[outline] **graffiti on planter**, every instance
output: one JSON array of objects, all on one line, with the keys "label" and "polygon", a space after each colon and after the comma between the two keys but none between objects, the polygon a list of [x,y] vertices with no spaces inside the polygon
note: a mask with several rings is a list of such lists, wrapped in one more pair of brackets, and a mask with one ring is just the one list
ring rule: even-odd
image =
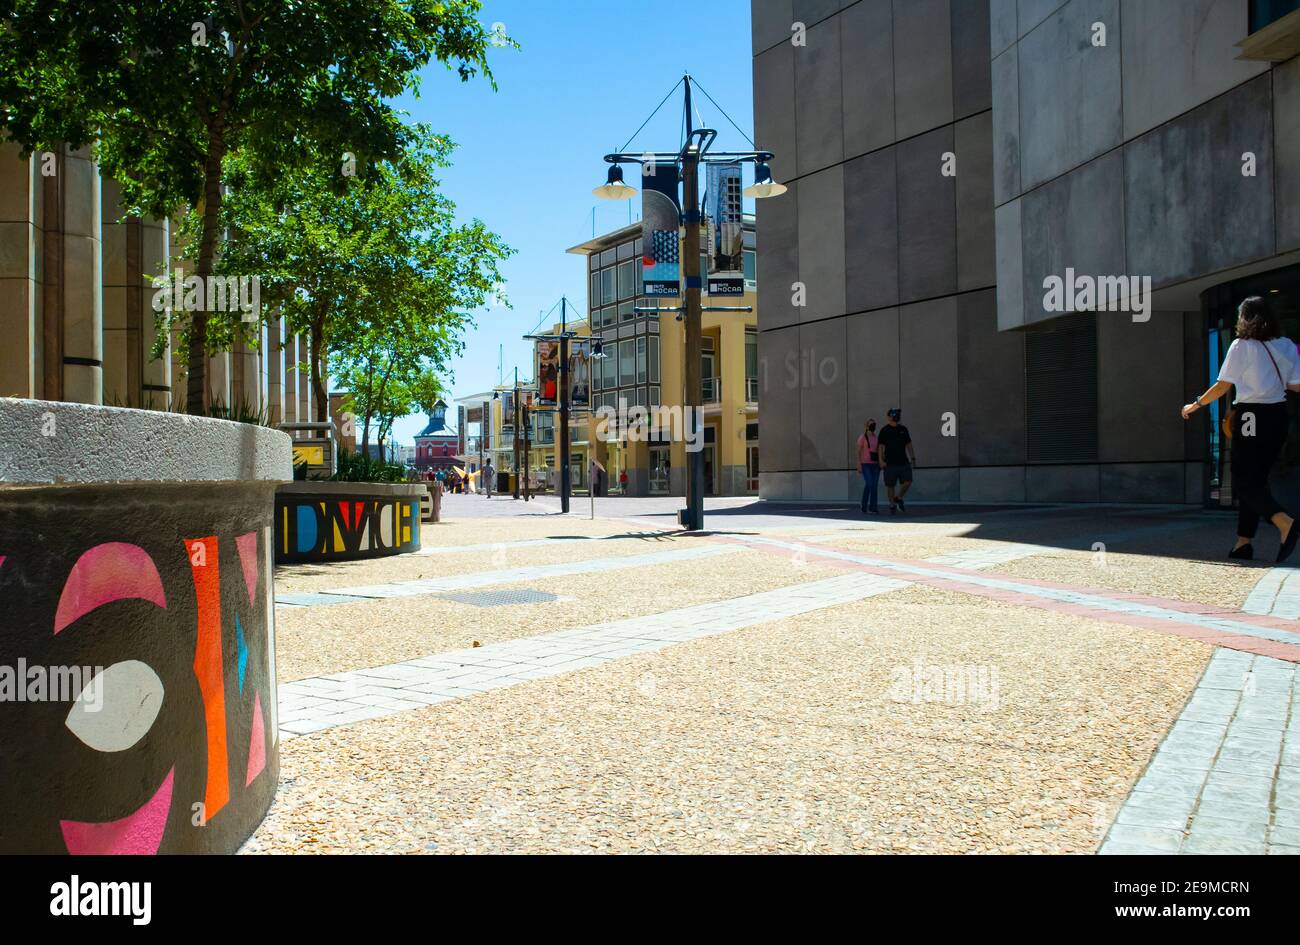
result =
[{"label": "graffiti on planter", "polygon": [[[140,854],[233,851],[259,822],[273,795],[277,774],[273,610],[269,607],[271,529],[193,538],[129,534],[133,541],[103,541],[78,552],[52,540],[40,520],[22,537],[7,528],[13,510],[0,507],[0,531],[6,535],[0,557],[0,606],[6,625],[0,637],[0,663],[102,666],[68,701],[3,706],[0,723],[6,775],[0,787],[0,853]],[[103,534],[111,517],[106,509],[91,531]]]},{"label": "graffiti on planter", "polygon": [[402,553],[417,550],[420,545],[420,501],[418,496],[386,497],[346,496],[342,497],[287,493],[281,490],[276,496],[276,562],[327,561]]}]

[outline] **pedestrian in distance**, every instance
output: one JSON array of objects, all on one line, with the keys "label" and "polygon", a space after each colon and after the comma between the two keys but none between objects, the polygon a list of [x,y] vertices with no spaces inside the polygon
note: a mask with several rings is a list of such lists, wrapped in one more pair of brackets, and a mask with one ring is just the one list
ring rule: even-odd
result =
[{"label": "pedestrian in distance", "polygon": [[876,433],[876,422],[874,418],[869,418],[864,425],[864,433],[858,437],[858,460],[864,484],[860,506],[862,514],[879,514],[877,497],[880,467],[879,462],[879,439]]},{"label": "pedestrian in distance", "polygon": [[492,464],[492,460],[488,459],[483,468],[481,474],[481,482],[483,491],[487,498],[491,499],[494,483],[495,471]]},{"label": "pedestrian in distance", "polygon": [[912,483],[915,455],[909,431],[901,422],[901,408],[891,408],[887,413],[888,421],[878,435],[879,454],[884,482],[890,502],[890,515],[906,511],[904,498]]},{"label": "pedestrian in distance", "polygon": [[1286,441],[1288,422],[1286,391],[1300,391],[1300,358],[1295,343],[1281,334],[1280,323],[1262,296],[1251,296],[1240,302],[1235,330],[1236,336],[1225,355],[1216,382],[1194,401],[1183,406],[1181,413],[1185,420],[1235,387],[1236,391],[1232,409],[1223,420],[1223,432],[1229,443],[1232,490],[1239,504],[1236,542],[1228,557],[1237,560],[1253,560],[1253,542],[1260,519],[1268,520],[1279,530],[1280,544],[1275,561],[1284,563],[1291,555],[1300,536],[1294,520],[1272,496],[1268,479]]}]

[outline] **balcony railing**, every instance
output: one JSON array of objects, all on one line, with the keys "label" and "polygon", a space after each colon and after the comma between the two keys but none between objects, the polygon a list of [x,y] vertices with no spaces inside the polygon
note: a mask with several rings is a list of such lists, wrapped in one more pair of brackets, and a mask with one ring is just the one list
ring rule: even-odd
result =
[{"label": "balcony railing", "polygon": [[702,379],[702,389],[703,387],[702,399],[703,403],[718,403],[721,399],[721,377],[706,377]]},{"label": "balcony railing", "polygon": [[757,403],[758,399],[758,377],[746,377],[746,403]]}]

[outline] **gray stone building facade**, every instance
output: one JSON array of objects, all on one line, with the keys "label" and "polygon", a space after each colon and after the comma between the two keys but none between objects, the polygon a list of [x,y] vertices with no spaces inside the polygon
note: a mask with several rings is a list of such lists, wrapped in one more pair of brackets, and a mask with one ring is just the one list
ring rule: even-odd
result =
[{"label": "gray stone building facade", "polygon": [[[1221,450],[1205,414],[1185,424],[1178,407],[1205,388],[1231,333],[1221,330],[1228,299],[1273,290],[1293,338],[1300,338],[1300,204],[1300,63],[1286,31],[1300,32],[1300,10],[1265,24],[1246,0],[753,0],[755,140],[778,154],[772,171],[791,191],[759,203],[760,379],[764,409],[761,493],[771,499],[850,499],[861,490],[854,445],[864,419],[900,405],[919,456],[913,498],[937,501],[1119,501],[1199,504],[1229,498]],[[1068,273],[1093,277],[1150,277],[1146,310],[1063,311],[1045,298],[1044,279]]]}]

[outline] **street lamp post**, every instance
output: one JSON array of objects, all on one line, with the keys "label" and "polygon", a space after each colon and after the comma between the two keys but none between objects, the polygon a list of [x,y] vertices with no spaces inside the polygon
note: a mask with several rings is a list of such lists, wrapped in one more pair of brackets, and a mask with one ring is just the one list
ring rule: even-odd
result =
[{"label": "street lamp post", "polygon": [[[773,181],[768,163],[774,156],[773,152],[759,150],[722,152],[708,152],[718,133],[710,128],[695,128],[693,124],[692,81],[688,74],[681,79],[685,90],[686,141],[678,152],[610,153],[603,158],[611,165],[605,184],[594,189],[592,194],[603,199],[627,199],[637,192],[624,182],[621,164],[655,165],[674,163],[681,168],[682,197],[681,222],[684,228],[682,251],[682,272],[684,284],[684,305],[677,309],[684,321],[685,343],[685,378],[684,401],[693,425],[694,441],[702,448],[688,454],[686,490],[687,505],[680,515],[680,523],[688,530],[703,529],[704,470],[702,396],[702,311],[750,311],[750,307],[730,306],[701,306],[702,274],[700,270],[700,209],[698,173],[701,164],[755,163],[755,183],[743,191],[745,196],[756,198],[776,196],[784,192],[786,187]],[[674,309],[657,307],[637,310],[657,312]]]},{"label": "street lamp post", "polygon": [[570,509],[571,472],[569,458],[570,435],[569,426],[568,344],[567,327],[567,300],[562,295],[561,302],[561,327],[559,343],[558,384],[559,414],[560,431],[557,448],[560,455],[561,512],[567,514]]},{"label": "street lamp post", "polygon": [[514,370],[514,385],[512,405],[513,411],[513,435],[512,454],[515,478],[514,480],[513,499],[517,501],[520,497],[520,416],[518,370],[517,365]]}]

